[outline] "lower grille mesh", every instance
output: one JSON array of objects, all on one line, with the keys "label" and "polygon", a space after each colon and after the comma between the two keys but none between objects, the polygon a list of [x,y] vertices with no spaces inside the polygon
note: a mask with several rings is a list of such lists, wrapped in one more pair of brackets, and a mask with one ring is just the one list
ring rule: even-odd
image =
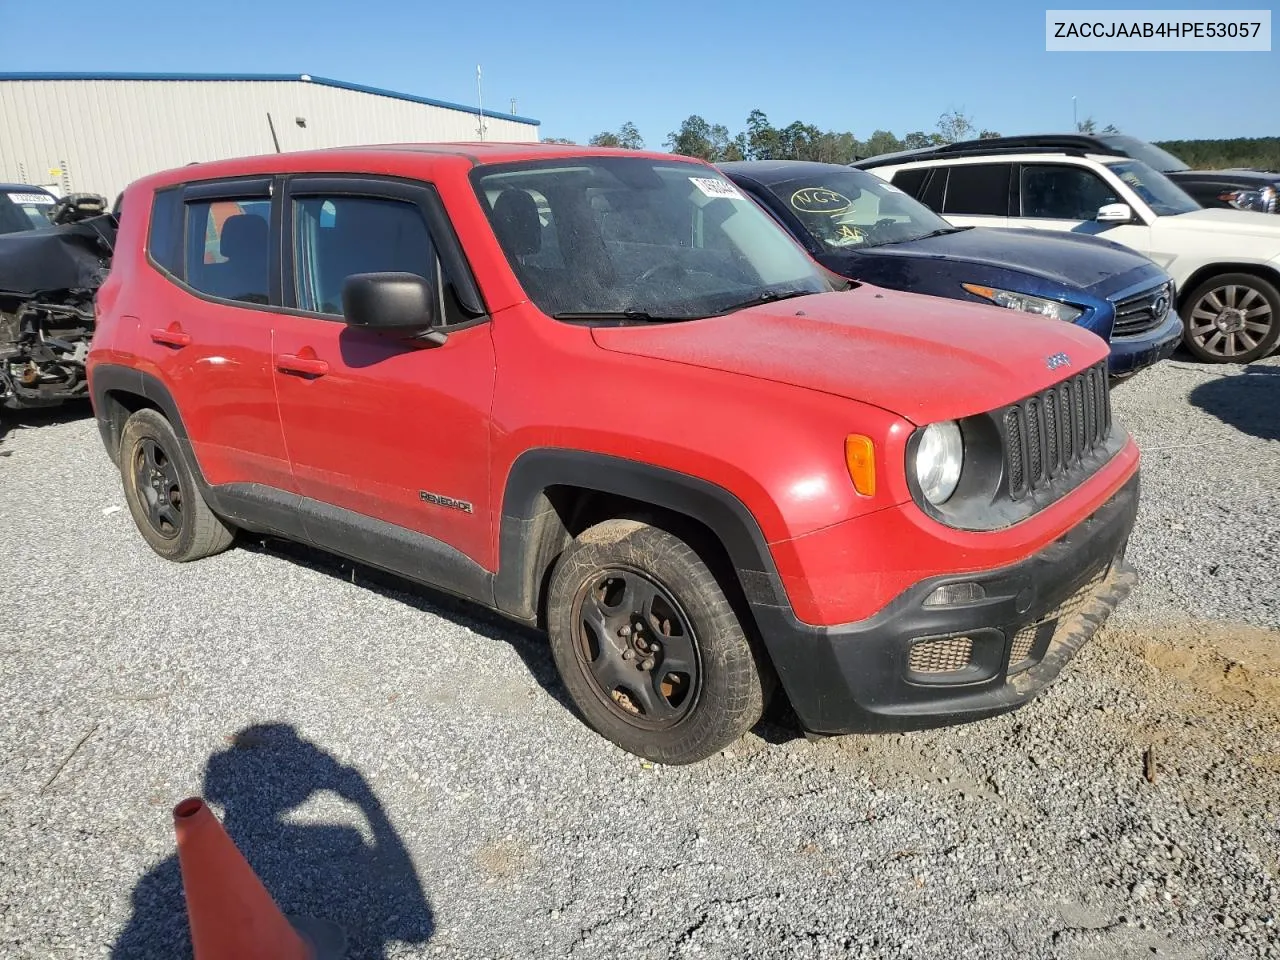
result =
[{"label": "lower grille mesh", "polygon": [[961,670],[970,665],[974,645],[969,637],[953,637],[919,642],[912,646],[909,658],[909,668],[912,672],[920,674],[931,674],[948,673]]}]

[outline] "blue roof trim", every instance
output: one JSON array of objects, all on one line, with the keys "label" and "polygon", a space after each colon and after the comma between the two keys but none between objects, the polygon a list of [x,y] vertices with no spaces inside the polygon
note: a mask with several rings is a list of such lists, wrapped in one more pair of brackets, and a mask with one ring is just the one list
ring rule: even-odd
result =
[{"label": "blue roof trim", "polygon": [[[246,74],[142,73],[127,72],[111,73],[77,72],[0,72],[0,81],[108,81],[112,80],[135,81],[234,81],[309,82],[330,87],[375,95],[474,114],[481,112],[473,106],[306,74]],[[483,115],[490,118],[506,120],[540,126],[541,121],[518,115],[485,109]]]}]

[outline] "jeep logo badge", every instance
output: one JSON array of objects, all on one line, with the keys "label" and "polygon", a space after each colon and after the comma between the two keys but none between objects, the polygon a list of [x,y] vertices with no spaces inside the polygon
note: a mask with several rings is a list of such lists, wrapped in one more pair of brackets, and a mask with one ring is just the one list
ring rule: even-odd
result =
[{"label": "jeep logo badge", "polygon": [[1070,357],[1064,352],[1058,352],[1045,358],[1046,365],[1051,371],[1070,364]]}]

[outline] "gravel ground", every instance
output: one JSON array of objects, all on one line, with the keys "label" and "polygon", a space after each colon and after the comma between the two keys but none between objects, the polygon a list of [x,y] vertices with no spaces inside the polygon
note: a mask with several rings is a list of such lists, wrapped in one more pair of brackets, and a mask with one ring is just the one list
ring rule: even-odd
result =
[{"label": "gravel ground", "polygon": [[169,811],[182,796],[204,794],[286,911],[337,920],[352,939],[347,957],[1007,957],[1069,960],[1280,957],[1280,600],[1275,581],[1280,515],[1280,359],[1245,370],[1170,362],[1115,391],[1116,409],[1145,447],[1144,507],[1130,553],[1144,579],[1132,598],[1044,696],[1013,716],[924,734],[804,741],[784,724],[766,724],[726,753],[694,767],[658,768],[622,753],[586,729],[565,705],[548,655],[536,636],[434,596],[373,582],[361,571],[281,545],[251,545],[181,568],[156,558],[137,536],[90,419],[29,417],[0,442],[0,738],[0,955],[16,958],[185,956],[187,947]]}]

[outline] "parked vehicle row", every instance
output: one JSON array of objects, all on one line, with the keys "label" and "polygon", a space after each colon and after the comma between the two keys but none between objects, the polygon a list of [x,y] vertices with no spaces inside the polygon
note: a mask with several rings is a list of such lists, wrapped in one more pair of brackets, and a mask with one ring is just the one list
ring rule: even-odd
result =
[{"label": "parked vehicle row", "polygon": [[[667,764],[699,761],[735,741],[781,696],[811,734],[898,730],[969,721],[1019,708],[1043,690],[1130,591],[1136,575],[1124,557],[1139,502],[1139,450],[1111,413],[1106,341],[1087,327],[978,298],[965,302],[842,278],[823,267],[734,182],[710,164],[668,154],[546,144],[427,144],[294,153],[200,164],[148,176],[125,190],[112,269],[97,294],[98,322],[87,366],[95,417],[141,537],[159,556],[185,563],[228,549],[240,530],[295,539],[444,590],[546,631],[565,688],[588,725],[626,750]],[[1136,285],[1160,279],[1140,258],[1081,242],[1077,271],[1090,249],[1118,258]],[[968,250],[965,269],[982,270],[984,258]],[[1003,274],[970,274],[985,287]]]},{"label": "parked vehicle row", "polygon": [[1177,184],[1142,160],[1113,151],[1102,153],[1075,145],[1001,145],[998,141],[976,140],[941,147],[883,155],[856,162],[854,167],[870,171],[925,204],[954,224],[1009,229],[1028,228],[1104,237],[1153,259],[1174,278],[1177,310],[1184,322],[1184,343],[1195,356],[1206,361],[1248,363],[1269,355],[1280,341],[1280,220],[1271,214],[1254,210],[1203,207]]}]

